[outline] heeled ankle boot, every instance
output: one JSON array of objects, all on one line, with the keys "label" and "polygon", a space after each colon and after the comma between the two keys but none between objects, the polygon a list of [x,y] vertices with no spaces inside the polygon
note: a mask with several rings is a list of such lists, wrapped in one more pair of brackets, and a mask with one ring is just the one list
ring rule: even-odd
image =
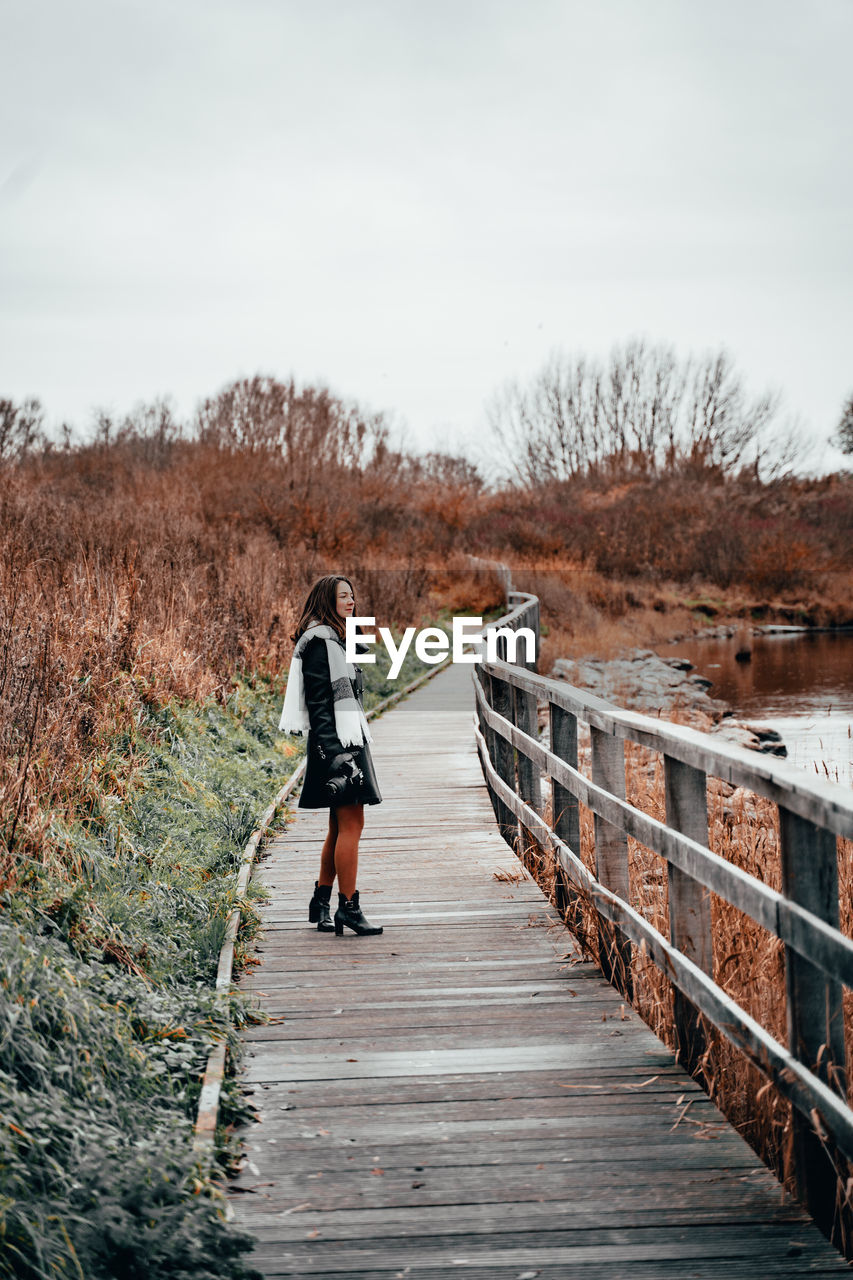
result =
[{"label": "heeled ankle boot", "polygon": [[349,900],[344,895],[339,893],[339,902],[334,918],[334,927],[337,937],[343,934],[345,925],[361,936],[382,934],[384,928],[370,925],[359,906],[359,894],[357,889]]},{"label": "heeled ankle boot", "polygon": [[321,886],[315,881],[314,892],[309,904],[309,922],[316,923],[318,932],[332,932],[335,927],[332,921],[330,910],[330,903],[332,890],[332,886]]}]

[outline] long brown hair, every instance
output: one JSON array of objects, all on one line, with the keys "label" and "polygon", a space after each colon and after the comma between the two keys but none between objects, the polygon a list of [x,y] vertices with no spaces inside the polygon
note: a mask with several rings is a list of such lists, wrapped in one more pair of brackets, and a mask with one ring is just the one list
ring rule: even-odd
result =
[{"label": "long brown hair", "polygon": [[345,620],[338,614],[336,606],[338,582],[344,581],[349,585],[355,598],[353,583],[345,575],[334,574],[322,577],[315,582],[308,595],[295,631],[290,639],[295,643],[310,625],[317,622],[329,625],[334,628],[342,641],[345,639]]}]

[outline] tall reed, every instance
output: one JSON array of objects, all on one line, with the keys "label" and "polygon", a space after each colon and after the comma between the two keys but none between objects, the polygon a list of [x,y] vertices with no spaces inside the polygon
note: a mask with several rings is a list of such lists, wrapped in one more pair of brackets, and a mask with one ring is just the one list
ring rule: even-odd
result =
[{"label": "tall reed", "polygon": [[[795,1191],[792,1138],[792,1106],[771,1082],[719,1031],[702,1018],[706,1049],[699,1066],[699,1078],[719,1107],[793,1195]],[[710,897],[713,950],[713,978],[726,993],[783,1045],[787,1043],[784,950],[781,942],[739,909],[712,893]],[[708,778],[709,848],[778,891],[781,887],[778,815],[775,804],[742,788]],[[633,946],[631,956],[632,997],[635,1008],[663,1042],[676,1051],[672,983],[642,948]],[[629,902],[665,937],[669,936],[667,865],[660,856],[628,837]],[[630,803],[660,821],[666,821],[662,754],[628,741],[625,745],[626,796]],[[572,900],[567,918],[585,953],[597,963],[602,945],[606,948],[609,928],[587,895],[580,893]],[[853,936],[853,841],[838,839],[840,927],[847,936]],[[835,1242],[853,1254],[853,1188],[847,1167],[839,1169]],[[526,865],[552,900],[556,901],[556,864],[528,832],[520,849]],[[580,805],[580,857],[595,875],[594,817],[590,809]],[[853,1063],[853,993],[844,990],[846,1060]],[[579,758],[581,770],[591,777],[590,734],[580,734]],[[853,1103],[853,1083],[848,1072],[848,1101]],[[548,798],[544,815],[549,822],[553,806]],[[543,798],[548,796],[547,779],[543,779]]]}]

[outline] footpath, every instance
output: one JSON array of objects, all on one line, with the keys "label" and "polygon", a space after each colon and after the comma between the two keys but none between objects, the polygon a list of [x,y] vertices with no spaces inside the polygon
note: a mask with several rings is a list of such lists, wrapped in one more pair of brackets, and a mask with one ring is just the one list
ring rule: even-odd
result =
[{"label": "footpath", "polygon": [[229,1194],[235,1220],[259,1240],[252,1262],[265,1276],[421,1280],[556,1280],[666,1280],[847,1275],[848,1267],[694,1082],[675,1065],[671,1054],[592,965],[579,959],[570,934],[498,834],[473,743],[471,667],[451,666],[370,726],[383,803],[367,809],[358,887],[366,916],[386,929],[379,938],[319,934],[306,918],[328,812],[299,811],[255,871],[270,892],[259,959],[242,984],[272,1020],[248,1030],[244,1082],[261,1122],[246,1129],[246,1160]]}]

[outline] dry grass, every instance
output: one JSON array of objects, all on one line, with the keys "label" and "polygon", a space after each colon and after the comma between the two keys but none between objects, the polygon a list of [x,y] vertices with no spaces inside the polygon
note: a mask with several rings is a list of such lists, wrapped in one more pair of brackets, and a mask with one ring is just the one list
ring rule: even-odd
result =
[{"label": "dry grass", "polygon": [[514,868],[504,869],[502,868],[493,873],[493,877],[496,881],[516,885],[521,883],[528,878],[528,873],[523,866]]},{"label": "dry grass", "polygon": [[[182,429],[156,405],[121,424],[101,421],[96,441],[71,448],[44,448],[33,438],[0,462],[0,887],[18,882],[24,862],[41,857],[52,825],[71,814],[97,816],[101,796],[125,796],[136,768],[131,749],[121,750],[140,708],[178,699],[228,698],[235,674],[286,670],[296,606],[316,574],[344,567],[359,579],[360,605],[396,626],[445,609],[485,613],[500,602],[497,580],[466,573],[468,551],[512,562],[516,586],[536,590],[552,629],[543,638],[543,670],[558,656],[608,655],[635,644],[652,645],[695,626],[696,619],[750,614],[794,620],[850,620],[849,538],[853,523],[853,478],[841,476],[766,485],[709,471],[688,476],[615,475],[609,488],[592,476],[569,484],[487,492],[475,468],[461,458],[438,453],[420,459],[392,449],[386,424],[325,392],[256,377],[233,384],[203,406],[192,429]],[[725,539],[720,538],[719,511],[726,510]]]},{"label": "dry grass", "polygon": [[[700,1065],[702,1082],[718,1106],[793,1195],[792,1107],[785,1097],[720,1033],[703,1019],[707,1048]],[[711,919],[714,955],[714,979],[742,1008],[782,1044],[787,1044],[784,950],[780,941],[735,907],[711,893]],[[708,779],[709,847],[777,891],[780,887],[778,820],[775,804],[715,779]],[[627,839],[631,905],[665,937],[670,937],[666,862],[631,838]],[[647,954],[636,946],[632,948],[631,973],[634,1006],[653,1031],[675,1052],[673,986]],[[626,795],[632,804],[660,820],[665,820],[662,754],[626,742]],[[607,955],[611,926],[599,916],[588,896],[579,892],[570,903],[566,918],[586,954],[598,964]],[[555,861],[524,828],[520,853],[524,864],[550,898],[556,902]],[[853,937],[853,841],[838,840],[841,930]],[[847,1166],[839,1169],[837,1243],[849,1251],[853,1242],[853,1201]],[[592,811],[580,805],[581,859],[595,875],[594,821]],[[846,1061],[853,1064],[853,993],[844,990]],[[590,776],[589,737],[581,732],[579,745],[580,769]],[[544,818],[550,825],[553,805],[543,778]],[[848,1071],[848,1100],[853,1102],[853,1085]]]},{"label": "dry grass", "polygon": [[[491,609],[503,599],[494,573],[471,571],[463,549],[417,554],[418,540],[399,546],[394,537],[370,539],[360,527],[345,551],[339,547],[346,523],[329,523],[329,545],[282,544],[279,524],[271,524],[265,492],[273,465],[251,453],[239,456],[208,444],[184,444],[165,463],[147,462],[127,447],[89,447],[61,456],[52,454],[4,471],[0,499],[0,892],[14,888],[46,857],[63,858],[56,831],[78,817],[97,823],[105,805],[128,796],[139,763],[133,730],[141,712],[176,699],[199,702],[213,695],[224,704],[242,674],[283,676],[289,662],[293,626],[310,582],[321,573],[345,570],[355,578],[360,609],[393,628],[433,614],[442,600],[468,612]],[[362,525],[376,516],[376,475],[352,484]],[[327,502],[341,495],[317,476]],[[72,857],[64,871],[72,879],[81,874]]]},{"label": "dry grass", "polygon": [[[93,878],[92,844],[119,886],[139,868],[150,926],[152,884],[182,946],[197,938],[182,922],[201,908],[195,892],[177,893],[132,834],[112,842],[118,813],[142,806],[177,874],[189,874],[175,859],[176,823],[160,793],[139,787],[149,750],[185,751],[169,708],[195,706],[207,740],[211,716],[241,720],[241,689],[256,692],[258,741],[264,741],[290,655],[289,635],[308,586],[319,573],[344,570],[355,577],[360,610],[396,628],[446,612],[490,612],[503,603],[497,577],[468,570],[468,552],[512,563],[516,585],[537,591],[552,627],[543,646],[544,670],[557,656],[610,655],[627,646],[652,645],[709,618],[753,616],[790,621],[850,621],[849,539],[853,523],[853,480],[843,477],[771,487],[716,475],[615,481],[607,492],[595,483],[489,493],[466,460],[438,454],[419,459],[392,450],[383,422],[318,391],[256,378],[233,385],[202,407],[194,430],[181,432],[166,414],[141,412],[136,422],[102,423],[92,444],[51,450],[22,437],[14,453],[0,451],[0,907],[21,917],[32,901],[36,929],[54,929],[62,912],[69,940]],[[706,1067],[712,1089],[754,1143],[785,1167],[786,1111],[722,1041]],[[749,923],[715,903],[722,981],[768,1021],[785,1013],[761,1007],[767,987],[758,981],[780,957]],[[108,898],[115,928],[91,933],[106,972],[116,968],[128,990],[145,985],[142,947],[127,946],[137,900],[117,890]],[[649,919],[666,929],[665,877],[657,858],[631,845],[632,891]],[[643,1016],[667,1038],[672,994],[656,969],[635,956],[633,978]],[[723,796],[713,836],[773,872],[769,841],[744,839],[741,802]],[[91,1182],[104,1190],[78,1220],[99,1237],[120,1183],[95,1140]],[[660,778],[631,755],[629,786],[650,805],[660,805]],[[152,926],[146,965],[183,971],[162,928]],[[215,808],[230,840],[248,814],[239,785],[236,802]],[[597,949],[599,920],[581,901],[577,927],[590,953]],[[199,926],[201,956],[214,956],[220,940],[218,914]],[[57,1114],[35,1098],[34,1112],[49,1144],[56,1140]],[[553,893],[553,867],[531,847],[530,866]],[[208,745],[225,770],[237,750],[217,735]],[[33,1170],[22,1157],[21,1203],[30,1211]],[[851,850],[845,849],[845,928],[850,931]],[[199,756],[190,752],[187,788],[199,793]],[[582,854],[592,862],[591,816],[583,814]],[[134,1199],[147,1177],[122,1161]],[[69,1150],[79,1150],[82,1111],[68,1125]],[[68,1055],[60,1036],[48,1057],[64,1073]],[[199,858],[210,850],[193,826],[191,843]],[[173,994],[161,1009],[168,1025],[176,1023]],[[155,1136],[150,1159],[163,1164],[162,1144]],[[223,867],[202,868],[216,889]],[[98,1018],[109,1058],[111,1027]],[[716,536],[725,509],[725,539]],[[67,1166],[79,1188],[77,1163]]]}]

